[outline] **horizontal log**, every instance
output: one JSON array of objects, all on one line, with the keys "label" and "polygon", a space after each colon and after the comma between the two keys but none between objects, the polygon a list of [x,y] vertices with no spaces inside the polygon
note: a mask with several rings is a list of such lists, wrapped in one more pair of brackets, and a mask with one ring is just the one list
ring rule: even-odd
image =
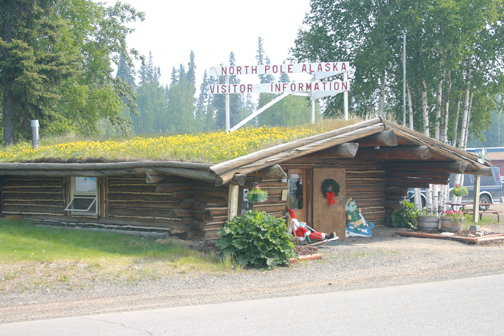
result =
[{"label": "horizontal log", "polygon": [[115,185],[109,185],[108,190],[112,193],[156,193],[156,186],[154,185],[149,185],[145,184],[143,185],[132,185],[128,186],[122,185],[121,186]]},{"label": "horizontal log", "polygon": [[[159,175],[158,173],[151,169],[147,170],[147,175],[145,179],[145,183],[149,184],[166,183],[182,183],[192,181],[189,179],[181,176],[165,175]],[[155,172],[155,175],[151,174]]]},{"label": "horizontal log", "polygon": [[346,178],[384,178],[386,175],[385,171],[351,171],[347,170],[345,174]]},{"label": "horizontal log", "polygon": [[193,169],[183,168],[153,168],[154,171],[160,174],[176,175],[179,176],[191,179],[200,180],[210,182],[215,182],[215,177],[206,170]]},{"label": "horizontal log", "polygon": [[116,169],[94,170],[81,170],[77,169],[71,170],[42,170],[35,168],[32,170],[7,170],[1,169],[5,163],[0,163],[0,176],[25,176],[32,177],[30,176],[47,177],[70,177],[74,176],[87,177],[98,177],[121,176],[127,176],[132,175],[145,174],[148,168],[122,169]]},{"label": "horizontal log", "polygon": [[170,217],[180,218],[181,217],[193,217],[194,210],[178,209],[172,209],[170,212]]},{"label": "horizontal log", "polygon": [[374,192],[365,192],[360,191],[356,192],[347,192],[345,196],[347,197],[345,198],[349,198],[351,197],[357,200],[371,200],[384,197],[384,195],[382,191]]},{"label": "horizontal log", "polygon": [[0,163],[0,169],[7,170],[16,170],[20,171],[27,170],[50,171],[77,171],[92,170],[115,169],[146,168],[146,169],[153,168],[161,168],[165,167],[178,168],[185,168],[207,170],[213,165],[211,164],[186,162],[172,161],[132,161],[128,162],[81,163],[47,163],[43,162],[33,163]]},{"label": "horizontal log", "polygon": [[7,200],[14,200],[12,199],[21,200],[45,200],[43,199],[52,200],[64,200],[64,197],[63,192],[51,193],[23,193],[15,192],[17,193],[11,192],[2,192],[2,199]]},{"label": "horizontal log", "polygon": [[195,201],[193,205],[193,209],[196,210],[205,210],[207,208],[207,204],[208,203],[204,202]]},{"label": "horizontal log", "polygon": [[349,185],[370,184],[381,184],[385,183],[385,179],[383,178],[346,178],[346,185],[350,187]]},{"label": "horizontal log", "polygon": [[190,183],[163,183],[161,184],[157,184],[156,187],[156,192],[169,193],[180,191],[188,191],[192,190],[194,184]]},{"label": "horizontal log", "polygon": [[165,209],[167,210],[159,209],[137,208],[121,208],[109,206],[108,211],[108,215],[111,216],[135,217],[147,217],[156,218],[154,217],[163,218],[175,218],[180,217],[172,215],[173,209]]},{"label": "horizontal log", "polygon": [[387,187],[384,191],[386,195],[400,195],[404,196],[407,195],[408,189],[409,188],[396,188]]},{"label": "horizontal log", "polygon": [[28,186],[20,188],[18,187],[3,187],[2,185],[2,193],[19,193],[23,192],[24,193],[62,193],[63,191],[63,187],[61,186],[42,186],[34,187]]},{"label": "horizontal log", "polygon": [[388,170],[386,174],[387,176],[398,177],[411,177],[425,178],[442,179],[449,179],[450,175],[451,174],[439,172],[419,172],[397,171],[392,171]]},{"label": "horizontal log", "polygon": [[321,151],[310,154],[304,157],[332,158],[354,158],[356,154],[359,147],[359,143],[344,143],[339,145],[338,145],[325,149]]},{"label": "horizontal log", "polygon": [[384,146],[382,147],[391,146],[397,146],[397,141],[395,132],[392,130],[387,130],[368,136],[358,140],[359,148],[367,147]]},{"label": "horizontal log", "polygon": [[206,222],[197,220],[194,220],[191,225],[191,226],[195,231],[199,231],[204,229],[207,224]]},{"label": "horizontal log", "polygon": [[13,213],[11,212],[28,213],[41,213],[39,212],[49,213],[64,214],[64,211],[65,207],[60,205],[61,206],[56,207],[44,206],[35,206],[31,205],[29,206],[9,205],[5,204],[3,205],[2,206],[2,212],[6,212]]},{"label": "horizontal log", "polygon": [[221,187],[209,186],[195,185],[193,189],[193,190],[198,191],[204,191],[215,192],[226,193],[227,195],[229,188],[227,187]]},{"label": "horizontal log", "polygon": [[381,199],[363,200],[355,199],[357,204],[358,208],[362,208],[374,206],[382,206],[385,204],[385,200],[383,198]]},{"label": "horizontal log", "polygon": [[22,215],[23,217],[34,218],[38,218],[42,216],[52,216],[66,218],[63,216],[65,216],[63,212],[61,214],[57,213],[43,212],[25,212],[13,211],[9,211],[3,210],[2,213],[4,215]]},{"label": "horizontal log", "polygon": [[166,202],[173,201],[170,194],[143,193],[109,193],[107,197],[109,201],[137,201],[141,202],[152,201],[157,201],[161,202],[166,201]]},{"label": "horizontal log", "polygon": [[287,204],[275,205],[271,205],[254,203],[254,210],[262,211],[269,212],[267,213],[273,212],[286,211],[287,209]]},{"label": "horizontal log", "polygon": [[382,147],[378,149],[372,148],[360,148],[357,153],[356,158],[371,160],[426,160],[432,157],[427,146],[398,146],[396,147]]},{"label": "horizontal log", "polygon": [[146,210],[152,209],[153,211],[157,209],[176,209],[182,206],[177,202],[152,202],[154,201],[146,202],[127,202],[115,201],[113,202],[109,202],[109,208],[124,209],[124,208],[129,209],[148,209]]},{"label": "horizontal log", "polygon": [[398,195],[385,195],[385,200],[388,201],[402,201],[404,198],[404,196]]},{"label": "horizontal log", "polygon": [[193,209],[193,204],[194,206],[195,200],[193,199],[182,199],[184,200],[180,200],[180,208],[185,209]]},{"label": "horizontal log", "polygon": [[396,201],[386,200],[384,205],[385,205],[386,208],[397,210],[401,209],[402,207],[401,203],[398,201]]},{"label": "horizontal log", "polygon": [[218,216],[227,215],[228,213],[228,208],[226,207],[222,208],[216,208],[206,209],[209,210],[211,212],[212,216]]},{"label": "horizontal log", "polygon": [[196,195],[208,196],[219,197],[224,197],[224,198],[228,197],[229,193],[229,192],[220,191],[214,190],[216,191],[208,191],[199,190],[195,191]]},{"label": "horizontal log", "polygon": [[431,161],[427,162],[402,162],[384,163],[385,170],[413,171],[414,172],[424,172],[428,171],[449,173],[458,174],[463,174],[468,166],[468,162],[434,162]]},{"label": "horizontal log", "polygon": [[55,178],[49,179],[51,178],[41,179],[30,179],[28,178],[24,179],[2,178],[0,182],[1,187],[27,186],[59,186],[63,185],[63,179],[59,178]]},{"label": "horizontal log", "polygon": [[142,174],[141,176],[133,178],[129,177],[109,177],[108,180],[108,184],[111,185],[146,185],[145,178]]},{"label": "horizontal log", "polygon": [[213,215],[211,211],[207,210],[196,210],[195,212],[194,210],[193,217],[196,219],[203,221],[213,221],[214,216]]},{"label": "horizontal log", "polygon": [[368,192],[382,192],[385,187],[385,184],[374,184],[370,185],[352,185],[351,188],[347,188],[347,193],[350,192],[355,192],[359,191]]},{"label": "horizontal log", "polygon": [[211,203],[223,205],[227,205],[228,203],[227,198],[220,197],[206,196],[200,195],[196,195],[195,198],[196,201],[201,202]]},{"label": "horizontal log", "polygon": [[192,190],[186,190],[182,191],[176,191],[171,193],[172,198],[177,200],[188,199],[192,198],[196,195],[194,191]]},{"label": "horizontal log", "polygon": [[5,205],[18,206],[34,206],[55,207],[61,207],[65,208],[66,206],[65,202],[62,200],[49,200],[43,199],[35,201],[31,200],[12,200],[4,199],[2,203],[3,203],[4,207]]},{"label": "horizontal log", "polygon": [[423,183],[413,183],[415,182],[408,183],[392,182],[388,182],[390,183],[386,183],[386,187],[405,188],[428,188],[429,186],[429,184]]},{"label": "horizontal log", "polygon": [[246,183],[247,177],[248,176],[244,174],[240,174],[236,173],[231,181],[228,182],[231,184],[235,184],[241,186],[242,186]]},{"label": "horizontal log", "polygon": [[446,185],[449,183],[449,179],[440,179],[420,178],[416,178],[396,177],[387,177],[386,180],[387,183],[411,183],[409,182],[418,183],[424,183],[431,184]]}]

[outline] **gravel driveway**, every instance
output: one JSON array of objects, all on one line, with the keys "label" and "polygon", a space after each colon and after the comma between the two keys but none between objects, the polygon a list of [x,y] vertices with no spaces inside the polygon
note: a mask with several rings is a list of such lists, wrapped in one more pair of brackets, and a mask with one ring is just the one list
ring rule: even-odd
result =
[{"label": "gravel driveway", "polygon": [[[395,229],[386,227],[376,227],[371,238],[350,238],[334,246],[324,246],[318,251],[323,254],[323,259],[296,263],[291,267],[280,267],[270,271],[258,270],[249,270],[218,275],[205,275],[189,276],[182,274],[176,277],[145,281],[138,284],[101,282],[91,283],[83,289],[26,292],[13,294],[0,291],[0,323],[84,315],[110,312],[217,303],[234,301],[341,291],[439,281],[504,273],[504,244],[472,245],[460,242],[432,239],[394,236]],[[497,223],[482,229],[504,233],[504,223]]]}]

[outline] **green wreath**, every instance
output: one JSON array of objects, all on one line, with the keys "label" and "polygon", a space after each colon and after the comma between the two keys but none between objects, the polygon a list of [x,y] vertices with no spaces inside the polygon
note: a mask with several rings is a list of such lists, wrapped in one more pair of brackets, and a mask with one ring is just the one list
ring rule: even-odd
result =
[{"label": "green wreath", "polygon": [[338,182],[337,182],[333,179],[327,179],[323,181],[321,187],[322,194],[324,198],[326,197],[326,193],[332,191],[335,193],[335,196],[338,196],[340,190],[340,186]]}]

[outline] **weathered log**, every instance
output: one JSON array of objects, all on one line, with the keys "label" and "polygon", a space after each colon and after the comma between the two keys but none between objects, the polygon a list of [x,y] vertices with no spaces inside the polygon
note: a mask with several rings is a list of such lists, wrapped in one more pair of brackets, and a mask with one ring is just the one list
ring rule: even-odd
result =
[{"label": "weathered log", "polygon": [[397,146],[397,141],[395,132],[392,130],[387,130],[368,136],[358,140],[359,148],[367,147],[384,146],[382,147],[391,146]]},{"label": "weathered log", "polygon": [[353,171],[347,170],[345,175],[347,179],[350,178],[384,178],[386,175],[385,171]]},{"label": "weathered log", "polygon": [[228,213],[228,208],[226,207],[222,207],[224,208],[214,208],[208,209],[212,214],[214,216],[218,216],[227,215]]},{"label": "weathered log", "polygon": [[239,186],[237,185],[229,185],[228,202],[228,221],[232,221],[234,217],[238,215],[239,194]]},{"label": "weathered log", "polygon": [[61,186],[36,186],[38,187],[30,186],[23,186],[19,188],[15,187],[6,187],[2,186],[2,193],[16,193],[20,192],[29,193],[62,193],[63,191],[63,187]]},{"label": "weathered log", "polygon": [[196,201],[209,203],[213,203],[223,205],[227,205],[228,201],[227,202],[227,198],[220,197],[206,196],[200,195],[196,195],[195,198]]},{"label": "weathered log", "polygon": [[270,179],[283,180],[281,179],[287,178],[287,176],[283,169],[282,169],[280,165],[276,164],[271,166],[270,166],[248,174],[248,178],[250,177],[254,177],[262,179]]},{"label": "weathered log", "polygon": [[354,158],[356,154],[359,147],[359,143],[342,143],[344,144],[337,145],[333,147],[328,148],[321,151],[310,154],[305,157],[311,157],[328,158],[326,157],[335,158]]},{"label": "weathered log", "polygon": [[193,217],[194,210],[178,209],[172,209],[170,212],[170,217],[178,218],[185,217]]},{"label": "weathered log", "polygon": [[240,161],[245,163],[244,165],[227,171],[226,170],[234,166],[237,161],[230,160],[224,165],[217,165],[210,168],[211,171],[222,178],[223,184],[231,180],[235,173],[247,174],[292,158],[302,156],[337,145],[342,143],[351,141],[360,138],[364,136],[373,134],[383,130],[382,124],[376,124],[371,126],[365,127],[339,135],[313,142],[307,140],[311,138],[306,138],[304,142],[292,142],[289,144],[297,143],[299,147],[295,147],[285,151],[277,151],[283,145],[275,146],[277,153],[270,156],[259,159],[257,158],[263,156],[264,152],[260,151],[250,155],[243,156]]},{"label": "weathered log", "polygon": [[23,213],[38,213],[42,212],[54,214],[64,214],[64,209],[65,207],[61,205],[57,207],[53,207],[44,205],[31,205],[25,206],[13,205],[9,205],[5,204],[3,205],[2,206],[2,212],[7,212],[12,213],[16,212]]},{"label": "weathered log", "polygon": [[385,195],[385,200],[390,201],[402,201],[404,198],[404,196],[396,195]]},{"label": "weathered log", "polygon": [[384,163],[385,170],[413,171],[411,172],[427,172],[425,171],[441,172],[457,174],[464,174],[468,164],[467,162],[434,162],[431,161],[427,162],[402,162]]},{"label": "weathered log", "polygon": [[182,207],[178,202],[127,202],[116,201],[112,202],[109,202],[109,208],[124,209],[137,209],[139,208],[152,210],[153,212],[158,209],[173,209]]},{"label": "weathered log", "polygon": [[224,197],[224,198],[228,196],[228,192],[224,192],[216,189],[216,190],[213,191],[209,190],[197,190],[195,191],[197,195],[207,196],[220,197]]},{"label": "weathered log", "polygon": [[348,185],[367,184],[382,184],[386,181],[385,180],[384,178],[348,178],[347,176],[346,180],[346,184]]},{"label": "weathered log", "polygon": [[1,187],[7,187],[12,186],[10,187],[33,186],[61,186],[63,182],[63,178],[55,178],[37,179],[33,179],[27,178],[19,179],[5,177],[1,179]]},{"label": "weathered log", "polygon": [[398,201],[386,200],[384,203],[385,207],[391,209],[398,210],[402,208],[402,206],[400,202]]},{"label": "weathered log", "polygon": [[245,184],[247,177],[247,175],[243,174],[238,174],[238,173],[234,175],[232,180],[228,182],[231,184],[235,184],[241,186],[242,186]]},{"label": "weathered log", "polygon": [[144,193],[116,193],[108,192],[108,201],[128,201],[147,202],[151,201],[168,202],[172,201],[173,203],[172,197],[170,197],[171,194]]},{"label": "weathered log", "polygon": [[378,149],[372,148],[360,148],[357,153],[356,158],[366,159],[371,160],[425,160],[430,159],[431,155],[427,146],[398,146],[396,147],[382,147]]},{"label": "weathered log", "polygon": [[443,179],[423,178],[416,178],[396,177],[387,177],[386,180],[387,183],[411,183],[409,182],[417,183],[424,183],[431,184],[446,185],[449,183],[449,179]]},{"label": "weathered log", "polygon": [[387,171],[386,175],[388,176],[399,177],[415,177],[424,178],[445,179],[449,179],[450,175],[451,174],[439,172],[420,172],[398,171]]},{"label": "weathered log", "polygon": [[194,207],[193,208],[195,201],[194,199],[183,199],[178,203],[180,203],[180,207],[183,209],[193,209]]},{"label": "weathered log", "polygon": [[371,185],[354,185],[346,191],[348,192],[346,193],[357,192],[381,192],[384,190],[385,186],[385,184],[375,184]]},{"label": "weathered log", "polygon": [[172,161],[133,161],[129,162],[116,162],[94,163],[46,163],[42,162],[34,163],[0,163],[0,169],[5,170],[15,170],[13,171],[31,170],[44,171],[42,170],[53,171],[57,170],[62,171],[73,171],[96,170],[111,169],[152,168],[172,167],[175,168],[183,168],[207,170],[213,165],[211,164],[186,162]]},{"label": "weathered log", "polygon": [[204,202],[195,201],[193,205],[193,209],[196,210],[205,210],[207,208],[207,204],[208,203]]},{"label": "weathered log", "polygon": [[109,192],[114,193],[156,193],[156,186],[154,185],[150,185],[144,184],[146,185],[123,186],[125,185],[109,185]]},{"label": "weathered log", "polygon": [[188,198],[192,198],[195,196],[195,192],[192,190],[187,190],[185,191],[180,191],[172,192],[171,195],[173,199],[179,200]]},{"label": "weathered log", "polygon": [[157,184],[156,187],[156,192],[169,192],[171,193],[179,191],[188,191],[192,190],[194,184],[190,183],[163,183],[161,184]]},{"label": "weathered log", "polygon": [[119,216],[136,217],[165,218],[169,218],[184,217],[182,216],[173,216],[173,210],[180,210],[178,209],[166,209],[164,210],[160,209],[138,208],[125,208],[109,207],[108,212],[109,216]]},{"label": "weathered log", "polygon": [[154,171],[160,174],[165,173],[163,174],[175,175],[184,177],[192,179],[200,180],[210,182],[214,182],[215,180],[214,176],[207,171],[197,169],[179,168],[153,168]]},{"label": "weathered log", "polygon": [[386,189],[385,187],[384,193],[387,195],[399,195],[403,196],[407,195],[408,189],[409,188],[395,188],[387,187]]},{"label": "weathered log", "polygon": [[193,212],[193,217],[196,219],[203,221],[213,221],[214,216],[213,215],[211,211],[207,210],[197,210]]},{"label": "weathered log", "polygon": [[194,220],[191,225],[191,226],[195,231],[199,231],[204,229],[207,223],[203,221],[195,220]]},{"label": "weathered log", "polygon": [[409,183],[393,182],[387,182],[386,184],[386,188],[387,187],[393,188],[391,187],[400,188],[429,188],[429,184],[427,183],[417,183],[413,182]]},{"label": "weathered log", "polygon": [[186,232],[185,232],[181,235],[182,239],[187,240],[194,238],[196,236],[196,232],[192,231],[188,231]]},{"label": "weathered log", "polygon": [[12,199],[21,200],[63,200],[64,198],[63,192],[55,193],[34,193],[18,192],[16,193],[12,192],[6,193],[8,192],[3,192],[2,195],[2,199],[7,200],[14,200]]},{"label": "weathered log", "polygon": [[32,170],[19,170],[11,169],[7,170],[2,168],[5,163],[0,163],[0,175],[5,176],[29,176],[52,177],[71,177],[73,176],[90,177],[127,176],[132,175],[145,174],[148,168],[122,169],[114,169],[92,170],[80,170],[76,169],[70,170],[40,170],[34,165]]},{"label": "weathered log", "polygon": [[269,204],[261,204],[255,203],[254,206],[254,210],[264,211],[269,213],[283,211],[287,210],[287,205],[286,203],[278,205],[278,204],[271,205]]}]

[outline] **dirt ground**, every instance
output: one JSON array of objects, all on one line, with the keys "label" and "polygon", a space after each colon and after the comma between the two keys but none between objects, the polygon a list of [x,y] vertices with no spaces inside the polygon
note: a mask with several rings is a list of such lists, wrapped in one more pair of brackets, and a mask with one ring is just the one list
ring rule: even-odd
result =
[{"label": "dirt ground", "polygon": [[[0,292],[0,323],[4,323],[122,311],[151,309],[167,307],[207,304],[319,293],[354,290],[429,282],[433,282],[504,273],[504,243],[479,245],[446,240],[398,236],[394,228],[381,226],[374,228],[372,238],[351,238],[319,248],[324,258],[317,260],[297,262],[290,267],[279,267],[271,271],[259,270],[245,270],[216,275],[200,274],[150,280],[139,283],[117,282],[94,282],[80,288],[52,290],[40,290],[17,293]],[[496,222],[497,216],[483,215],[495,219],[493,224],[482,225],[483,230],[504,233],[504,214]],[[504,211],[504,204],[491,206],[491,210]],[[3,275],[0,268],[0,281]]]}]

